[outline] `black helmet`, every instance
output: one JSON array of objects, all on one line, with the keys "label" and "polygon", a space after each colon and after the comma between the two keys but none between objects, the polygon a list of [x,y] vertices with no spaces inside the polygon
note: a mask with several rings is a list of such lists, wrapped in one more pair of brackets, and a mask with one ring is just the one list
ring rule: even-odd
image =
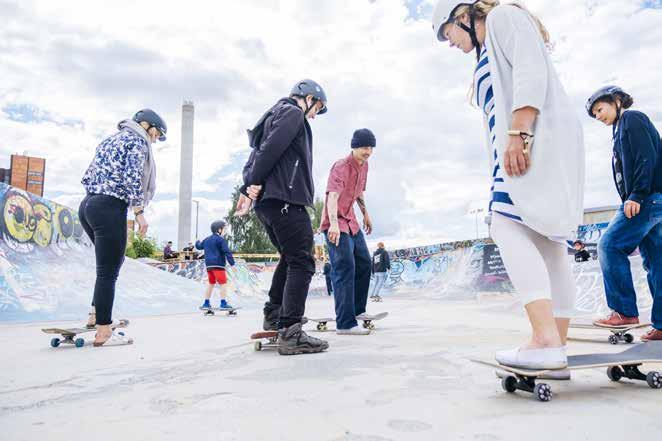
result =
[{"label": "black helmet", "polygon": [[324,107],[317,114],[323,114],[327,112],[327,98],[325,93],[322,87],[316,82],[309,79],[305,79],[298,82],[294,86],[291,91],[290,96],[296,96],[305,97],[311,95],[317,100],[321,101]]},{"label": "black helmet", "polygon": [[615,97],[620,95],[624,95],[625,93],[623,89],[617,86],[609,85],[611,86],[605,86],[599,89],[591,95],[587,101],[586,105],[586,109],[590,117],[595,118],[595,116],[592,111],[594,104],[602,98],[609,96]]},{"label": "black helmet", "polygon": [[162,136],[159,137],[159,141],[166,141],[167,126],[165,122],[157,113],[150,109],[143,109],[134,114],[133,121],[138,123],[143,122],[147,122],[151,127],[155,127],[161,132]]},{"label": "black helmet", "polygon": [[217,233],[219,229],[224,229],[226,226],[227,225],[225,221],[221,220],[217,220],[217,221],[212,222],[211,226],[211,230],[212,234],[213,234]]}]

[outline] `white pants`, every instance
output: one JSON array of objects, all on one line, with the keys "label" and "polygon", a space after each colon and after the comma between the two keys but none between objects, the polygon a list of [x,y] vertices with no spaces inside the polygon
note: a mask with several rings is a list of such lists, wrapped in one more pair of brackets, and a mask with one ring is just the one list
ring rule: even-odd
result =
[{"label": "white pants", "polygon": [[374,279],[370,296],[371,297],[379,296],[379,295],[387,277],[387,273],[386,272],[383,272],[379,273],[374,273]]},{"label": "white pants", "polygon": [[571,318],[575,312],[576,288],[569,258],[565,245],[551,240],[526,226],[494,212],[492,218],[490,233],[498,247],[505,267],[523,305],[542,299],[551,299],[555,318]]}]

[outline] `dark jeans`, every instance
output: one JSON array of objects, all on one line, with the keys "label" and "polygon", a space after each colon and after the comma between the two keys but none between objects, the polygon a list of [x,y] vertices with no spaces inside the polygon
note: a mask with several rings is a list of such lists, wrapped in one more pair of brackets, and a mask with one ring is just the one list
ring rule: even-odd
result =
[{"label": "dark jeans", "polygon": [[114,197],[103,195],[87,195],[81,203],[79,209],[79,217],[81,225],[95,246],[96,264],[96,280],[92,305],[96,308],[96,322],[99,326],[112,324],[112,311],[115,293],[115,285],[121,267],[123,263],[127,241],[127,203]]},{"label": "dark jeans", "polygon": [[342,232],[338,246],[329,242],[326,234],[330,260],[332,267],[332,282],[333,282],[337,329],[349,329],[357,325],[356,316],[365,313],[371,276],[371,257],[362,232],[360,230],[357,235],[353,236]]},{"label": "dark jeans", "polygon": [[647,278],[650,291],[653,297],[652,324],[657,329],[662,330],[662,193],[654,193],[644,200],[639,214],[629,220],[624,214],[622,206],[599,242],[599,258],[602,270],[607,300],[609,307],[620,314],[630,317],[639,317],[636,299],[636,294],[633,283],[628,256],[638,247],[643,260],[643,265],[647,273]]},{"label": "dark jeans", "polygon": [[271,199],[257,203],[254,210],[258,218],[263,225],[272,243],[280,254],[280,260],[275,270],[269,294],[269,300],[265,305],[264,312],[266,316],[274,310],[280,309],[280,315],[279,328],[287,327],[300,322],[304,314],[306,300],[310,283],[315,271],[315,261],[312,253],[313,239],[313,231],[310,217],[305,207],[290,205],[285,209],[287,204],[282,201]]},{"label": "dark jeans", "polygon": [[331,275],[326,273],[325,278],[327,290],[327,293],[330,297],[333,293],[333,288],[332,284]]}]

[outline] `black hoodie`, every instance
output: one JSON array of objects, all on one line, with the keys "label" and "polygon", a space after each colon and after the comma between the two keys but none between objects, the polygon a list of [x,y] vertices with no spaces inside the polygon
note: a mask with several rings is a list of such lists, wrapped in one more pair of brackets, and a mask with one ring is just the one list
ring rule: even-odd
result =
[{"label": "black hoodie", "polygon": [[374,253],[372,260],[372,273],[381,273],[386,272],[391,269],[389,253],[383,248],[378,248]]},{"label": "black hoodie", "polygon": [[312,171],[312,132],[302,110],[292,98],[283,98],[267,111],[249,134],[249,140],[253,150],[243,170],[244,185],[241,190],[245,194],[247,187],[251,185],[263,185],[261,200],[273,199],[283,201],[294,205],[313,206],[314,186]]}]

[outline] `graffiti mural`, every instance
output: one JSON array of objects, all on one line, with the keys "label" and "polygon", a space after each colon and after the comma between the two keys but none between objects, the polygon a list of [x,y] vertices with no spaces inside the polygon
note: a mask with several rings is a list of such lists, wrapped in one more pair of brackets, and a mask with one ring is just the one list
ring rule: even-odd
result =
[{"label": "graffiti mural", "polygon": [[[0,184],[0,205],[2,212],[0,219],[0,321],[16,320],[20,321],[86,319],[94,288],[96,270],[94,248],[82,229],[76,211],[69,208],[4,184]],[[195,283],[148,267],[131,259],[127,259],[120,273],[115,300],[115,310],[117,314],[155,314],[185,312],[195,310],[200,294]]]}]

